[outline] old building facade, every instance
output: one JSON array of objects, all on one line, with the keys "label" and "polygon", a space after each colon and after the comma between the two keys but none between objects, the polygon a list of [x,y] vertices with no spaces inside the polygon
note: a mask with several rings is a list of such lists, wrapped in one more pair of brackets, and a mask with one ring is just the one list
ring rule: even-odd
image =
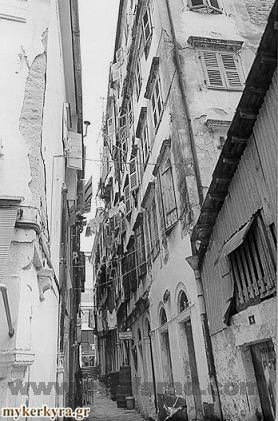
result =
[{"label": "old building facade", "polygon": [[[77,3],[73,1],[37,0],[0,0],[1,59],[0,106],[1,125],[0,142],[0,280],[1,286],[0,309],[1,316],[0,341],[0,407],[18,407],[23,404],[32,407],[40,407],[44,404],[51,407],[75,405],[77,388],[75,379],[79,364],[78,346],[75,346],[77,329],[76,323],[83,276],[79,240],[82,223],[82,184],[83,170],[81,74]],[[56,380],[61,387],[55,388]]]},{"label": "old building facade", "polygon": [[[164,406],[172,406],[179,398],[181,405],[186,403],[189,419],[201,419],[206,415],[221,415],[221,405],[211,353],[203,300],[192,269],[186,259],[192,255],[190,236],[209,186],[215,164],[220,153],[263,31],[272,2],[221,0],[217,1],[201,0],[140,1],[122,0],[120,4],[113,61],[110,68],[104,129],[103,170],[98,193],[104,201],[104,208],[99,210],[94,221],[97,232],[92,254],[94,268],[97,346],[101,375],[113,384],[118,383],[118,392],[113,392],[113,397],[121,404],[126,394],[133,393],[137,407],[141,413],[154,419],[165,419]],[[123,374],[123,366],[128,374]]]},{"label": "old building facade", "polygon": [[196,269],[201,277],[205,296],[215,363],[217,379],[219,386],[224,419],[231,420],[258,419],[275,420],[276,394],[277,313],[276,292],[277,231],[277,123],[275,115],[277,108],[277,37],[275,25],[278,15],[278,3],[276,0],[253,65],[247,79],[246,85],[214,173],[211,185],[192,236],[193,244],[198,244],[198,251],[196,255],[200,263]]}]

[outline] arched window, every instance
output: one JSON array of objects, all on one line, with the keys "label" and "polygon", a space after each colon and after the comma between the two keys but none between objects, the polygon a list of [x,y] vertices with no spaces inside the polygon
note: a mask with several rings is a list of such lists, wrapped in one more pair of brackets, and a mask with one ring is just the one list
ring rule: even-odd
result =
[{"label": "arched window", "polygon": [[163,324],[167,323],[167,319],[166,312],[164,308],[161,308],[160,313],[160,321],[161,325],[165,325]]},{"label": "arched window", "polygon": [[138,329],[138,341],[139,343],[142,339],[142,336],[141,331],[142,330]]},{"label": "arched window", "polygon": [[183,312],[187,307],[188,309],[189,303],[188,299],[187,297],[184,291],[183,290],[180,294],[179,299],[179,312]]}]

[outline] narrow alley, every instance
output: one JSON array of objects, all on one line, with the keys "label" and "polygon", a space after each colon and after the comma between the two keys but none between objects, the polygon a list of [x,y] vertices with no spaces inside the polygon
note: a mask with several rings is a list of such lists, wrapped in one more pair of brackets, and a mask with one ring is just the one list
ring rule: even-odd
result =
[{"label": "narrow alley", "polygon": [[89,418],[90,421],[141,421],[145,419],[137,413],[136,409],[130,410],[126,409],[117,407],[117,402],[113,401],[107,396],[105,386],[98,384],[96,389],[94,393],[93,403]]}]

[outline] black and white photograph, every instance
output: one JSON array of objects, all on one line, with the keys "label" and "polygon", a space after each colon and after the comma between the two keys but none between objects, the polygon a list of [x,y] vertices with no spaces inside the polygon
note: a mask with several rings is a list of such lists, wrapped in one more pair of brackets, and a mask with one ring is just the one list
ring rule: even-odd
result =
[{"label": "black and white photograph", "polygon": [[0,0],[0,421],[278,421],[277,406],[278,401],[276,360],[277,348],[277,219],[278,79],[277,62],[278,40],[278,0]]}]

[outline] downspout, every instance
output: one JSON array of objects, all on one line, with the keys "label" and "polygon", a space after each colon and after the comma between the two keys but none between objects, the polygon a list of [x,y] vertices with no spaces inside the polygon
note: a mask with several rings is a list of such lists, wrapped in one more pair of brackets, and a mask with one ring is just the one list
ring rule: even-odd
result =
[{"label": "downspout", "polygon": [[154,364],[153,352],[152,343],[151,332],[149,332],[149,336],[150,344],[149,342],[150,348],[151,364],[152,372],[153,388],[154,396],[154,400],[156,412],[157,414],[158,410],[157,396],[156,383],[155,373]]},{"label": "downspout", "polygon": [[222,421],[223,417],[221,403],[218,385],[215,366],[211,338],[209,330],[208,320],[207,315],[204,295],[200,269],[199,264],[199,258],[196,254],[195,256],[186,257],[186,260],[194,272],[196,282],[197,292],[197,296],[199,305],[201,321],[203,334],[205,345],[205,349],[208,366],[208,370],[213,401],[215,402],[215,411]]},{"label": "downspout", "polygon": [[185,115],[187,120],[188,125],[187,128],[193,162],[193,166],[196,179],[197,187],[199,202],[200,206],[202,205],[204,198],[199,166],[195,144],[193,132],[191,119],[187,102],[186,92],[185,87],[183,75],[177,43],[175,31],[171,9],[169,0],[166,0],[166,4],[169,18],[171,33],[173,41],[174,49],[174,62],[177,72],[179,85],[182,97],[182,101]]}]

